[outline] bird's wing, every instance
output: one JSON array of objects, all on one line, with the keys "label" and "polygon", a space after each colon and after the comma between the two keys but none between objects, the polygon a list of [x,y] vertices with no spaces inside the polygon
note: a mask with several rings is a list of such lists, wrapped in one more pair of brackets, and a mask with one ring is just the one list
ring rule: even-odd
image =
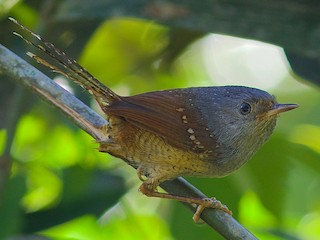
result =
[{"label": "bird's wing", "polygon": [[107,107],[106,111],[107,113],[122,117],[132,124],[138,127],[154,133],[164,138],[167,142],[176,147],[200,153],[205,151],[211,153],[210,150],[214,149],[216,143],[212,134],[208,128],[206,121],[201,115],[200,111],[193,104],[191,94],[186,90],[179,89],[175,90],[153,92],[141,94],[129,97],[123,97],[121,101],[116,102]]}]

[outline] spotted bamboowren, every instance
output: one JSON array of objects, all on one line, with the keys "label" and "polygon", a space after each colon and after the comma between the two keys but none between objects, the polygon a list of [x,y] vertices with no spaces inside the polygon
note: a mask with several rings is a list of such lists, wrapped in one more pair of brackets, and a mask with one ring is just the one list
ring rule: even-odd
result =
[{"label": "spotted bamboowren", "polygon": [[297,104],[278,104],[273,96],[264,91],[252,88],[240,86],[206,87],[197,87],[150,92],[128,97],[119,96],[101,83],[74,60],[38,35],[30,31],[15,20],[10,19],[40,41],[39,45],[24,39],[27,43],[31,44],[47,54],[56,63],[52,64],[31,53],[27,54],[40,63],[47,66],[79,84],[92,94],[107,117],[109,124],[105,127],[108,138],[100,142],[99,150],[120,158],[136,169],[139,177],[143,182],[139,189],[144,195],[178,200],[184,202],[197,204],[198,208],[194,216],[195,221],[199,220],[202,210],[207,207],[220,209],[230,214],[227,207],[213,198],[200,199],[180,196],[157,192],[157,187],[164,181],[181,176],[195,176],[222,177],[231,173],[248,161],[273,132],[279,113],[296,108]]}]

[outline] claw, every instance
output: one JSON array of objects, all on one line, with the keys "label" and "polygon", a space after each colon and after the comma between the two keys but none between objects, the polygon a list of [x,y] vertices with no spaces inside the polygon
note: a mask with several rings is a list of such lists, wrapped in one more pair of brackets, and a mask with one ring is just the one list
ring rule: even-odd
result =
[{"label": "claw", "polygon": [[194,214],[193,219],[195,223],[201,223],[200,221],[201,217],[200,219],[201,214],[205,208],[209,208],[218,209],[223,211],[230,215],[232,215],[232,211],[229,210],[227,206],[223,204],[218,200],[215,198],[203,198],[203,204],[198,205],[198,206],[195,213]]}]

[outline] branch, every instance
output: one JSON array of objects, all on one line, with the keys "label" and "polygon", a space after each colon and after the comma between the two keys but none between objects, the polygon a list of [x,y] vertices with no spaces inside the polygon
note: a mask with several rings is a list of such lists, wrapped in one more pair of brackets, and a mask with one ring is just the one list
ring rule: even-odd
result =
[{"label": "branch", "polygon": [[[67,115],[71,120],[95,139],[99,141],[104,139],[106,137],[100,128],[108,123],[107,121],[71,94],[58,85],[45,75],[0,44],[0,73],[5,74],[11,78],[25,85],[38,94],[45,100],[56,107]],[[231,216],[222,211],[213,209],[205,209],[202,214],[201,217],[206,223],[227,239],[257,239],[241,225]],[[160,186],[169,193],[178,195],[202,198],[206,196],[181,177],[175,180],[163,182]],[[190,205],[186,204],[194,213],[195,207]]]}]

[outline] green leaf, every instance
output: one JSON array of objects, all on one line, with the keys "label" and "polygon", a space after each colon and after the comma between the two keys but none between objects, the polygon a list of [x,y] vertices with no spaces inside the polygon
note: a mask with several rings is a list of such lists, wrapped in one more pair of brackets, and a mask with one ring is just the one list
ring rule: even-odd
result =
[{"label": "green leaf", "polygon": [[112,175],[106,171],[86,169],[79,167],[73,167],[63,171],[63,182],[64,190],[61,196],[60,203],[54,207],[48,209],[27,214],[25,232],[31,233],[45,229],[66,222],[83,215],[92,214],[99,216],[103,214],[105,210],[114,205],[126,191],[123,179],[118,176]]},{"label": "green leaf", "polygon": [[0,193],[0,224],[1,228],[0,235],[0,239],[4,239],[4,238],[20,232],[21,228],[23,224],[23,213],[20,205],[20,201],[26,190],[25,185],[25,177],[22,175],[17,175],[7,180],[4,187],[4,191]]},{"label": "green leaf", "polygon": [[95,240],[116,239],[133,240],[137,239],[160,240],[168,240],[172,239],[165,223],[155,216],[136,216],[132,216],[116,220],[112,222],[104,224],[99,223],[97,219],[92,216],[84,216],[64,224],[52,228],[42,232],[43,235],[55,239],[86,239]]},{"label": "green leaf", "polygon": [[[137,72],[137,70],[146,69],[150,68],[161,52],[168,43],[167,28],[157,24],[146,21],[135,19],[117,19],[115,20],[109,20],[102,24],[96,31],[87,44],[82,54],[80,62],[100,80],[109,86],[113,85],[128,75]],[[106,70],[106,66],[111,66]]]},{"label": "green leaf", "polygon": [[2,155],[5,147],[6,141],[6,130],[4,129],[0,129],[0,156]]},{"label": "green leaf", "polygon": [[257,153],[247,166],[250,172],[251,181],[251,185],[259,197],[266,208],[272,212],[275,216],[280,217],[284,206],[284,201],[286,193],[286,184],[290,167],[289,166],[288,161],[290,154],[288,147],[290,144],[282,138],[274,135],[271,141],[264,145],[262,149]]}]

